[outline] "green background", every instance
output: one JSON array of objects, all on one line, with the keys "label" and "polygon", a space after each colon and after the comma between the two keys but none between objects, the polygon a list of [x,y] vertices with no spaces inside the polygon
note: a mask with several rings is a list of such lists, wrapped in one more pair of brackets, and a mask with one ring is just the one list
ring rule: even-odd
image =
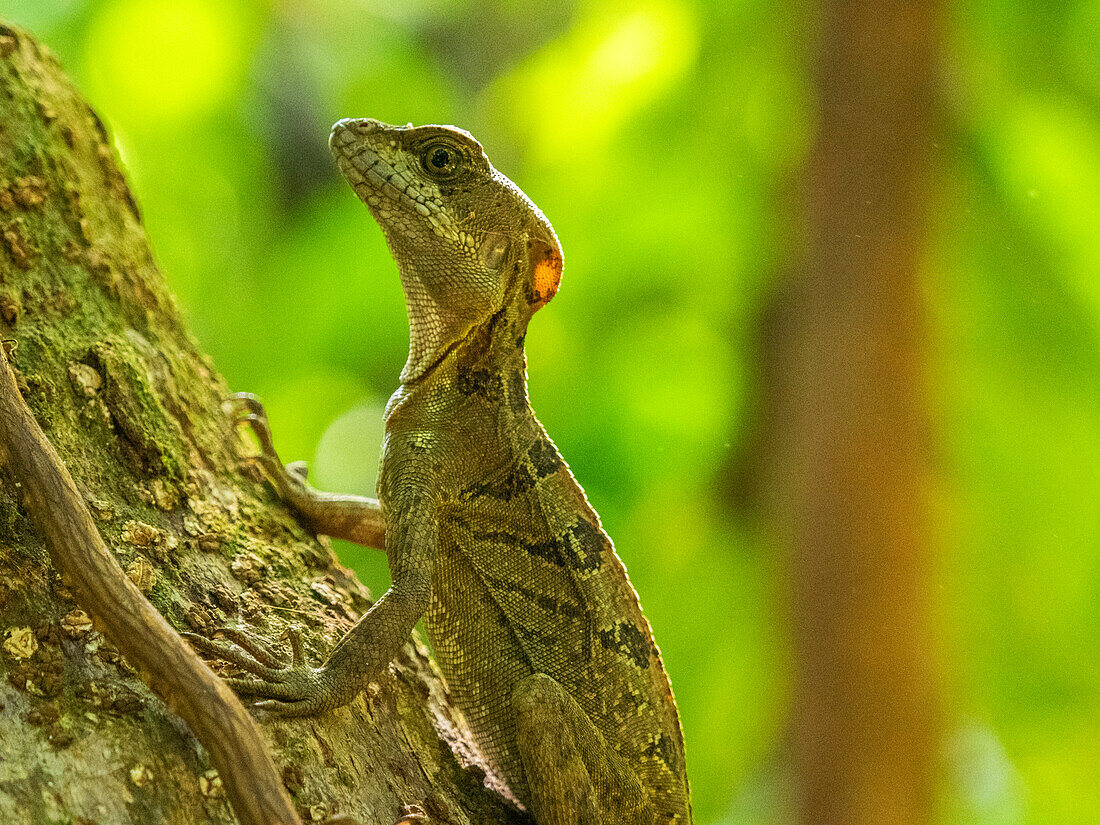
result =
[{"label": "green background", "polygon": [[[460,124],[478,136],[496,164],[542,207],[561,238],[567,262],[561,293],[534,319],[528,340],[533,404],[595,504],[629,568],[664,655],[682,711],[699,825],[786,823],[786,736],[792,673],[785,563],[755,509],[738,505],[730,483],[747,444],[760,367],[756,350],[760,319],[798,228],[792,197],[810,144],[813,115],[810,8],[802,4],[721,0],[587,3],[454,0],[0,0],[0,15],[30,28],[55,50],[114,134],[160,262],[196,334],[234,388],[264,397],[284,460],[307,458],[318,486],[347,492],[373,491],[383,407],[406,355],[407,329],[399,283],[379,230],[336,173],[325,144],[330,124],[344,116]],[[937,662],[944,710],[939,819],[945,823],[1100,823],[1100,2],[974,1],[946,6],[942,123],[927,269],[931,397],[938,441],[933,488]],[[381,556],[343,545],[342,556],[379,593],[387,584]]]}]

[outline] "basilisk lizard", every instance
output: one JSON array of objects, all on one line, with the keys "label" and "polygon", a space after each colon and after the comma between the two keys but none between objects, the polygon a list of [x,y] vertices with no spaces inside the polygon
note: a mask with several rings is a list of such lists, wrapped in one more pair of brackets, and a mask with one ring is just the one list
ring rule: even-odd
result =
[{"label": "basilisk lizard", "polygon": [[301,469],[281,465],[262,408],[252,396],[239,396],[237,409],[260,437],[261,463],[282,496],[316,532],[386,549],[393,585],[340,641],[319,669],[305,663],[297,634],[289,633],[294,658],[288,666],[263,640],[239,630],[225,632],[237,645],[190,636],[197,646],[253,674],[229,681],[239,693],[262,698],[258,706],[281,716],[314,714],[348,703],[395,655],[422,615],[441,671],[480,749],[539,825],[690,825],[691,814],[681,729],[668,678],[633,588],[597,515],[528,404],[524,340],[529,320],[557,291],[564,261],[555,233],[539,208],[490,164],[480,144],[465,131],[448,126],[393,127],[365,118],[338,122],[329,143],[344,177],[380,224],[399,269],[411,328],[410,355],[388,406],[377,500],[321,493],[308,485]]}]

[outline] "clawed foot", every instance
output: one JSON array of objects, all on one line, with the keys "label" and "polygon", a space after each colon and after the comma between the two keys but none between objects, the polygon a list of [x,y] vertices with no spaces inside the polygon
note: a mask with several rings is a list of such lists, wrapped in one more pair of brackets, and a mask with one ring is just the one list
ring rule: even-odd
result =
[{"label": "clawed foot", "polygon": [[236,393],[224,403],[224,410],[233,417],[235,425],[248,425],[259,443],[260,452],[250,458],[261,466],[265,474],[275,485],[281,497],[292,502],[305,491],[308,469],[305,462],[299,461],[284,466],[275,450],[271,430],[264,407],[257,397],[250,393]]},{"label": "clawed foot", "polygon": [[337,703],[332,700],[332,687],[323,670],[310,667],[304,655],[299,627],[291,626],[285,633],[291,652],[289,664],[285,653],[276,649],[268,642],[250,631],[229,627],[219,628],[214,634],[227,640],[211,639],[192,633],[180,633],[195,648],[211,656],[232,663],[253,676],[228,678],[224,681],[239,695],[261,698],[252,705],[272,715],[286,717],[312,715],[334,707]]}]

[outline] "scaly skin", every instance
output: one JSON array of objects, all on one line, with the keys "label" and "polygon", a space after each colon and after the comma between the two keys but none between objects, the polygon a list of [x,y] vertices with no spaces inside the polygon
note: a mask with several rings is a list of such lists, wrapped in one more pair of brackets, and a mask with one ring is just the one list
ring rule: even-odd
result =
[{"label": "scaly skin", "polygon": [[482,752],[540,825],[691,823],[691,815],[679,718],[659,653],[622,564],[588,501],[528,404],[524,340],[529,319],[556,293],[562,270],[561,248],[548,221],[518,188],[491,166],[480,145],[467,132],[448,126],[394,127],[367,119],[339,121],[329,143],[345,177],[382,227],[400,272],[410,319],[411,347],[399,388],[388,405],[378,501],[321,493],[308,486],[300,469],[284,468],[274,452],[262,407],[250,396],[237,397],[236,410],[260,435],[263,466],[282,495],[315,531],[381,547],[383,537],[394,584],[316,669],[305,663],[296,633],[290,666],[265,642],[238,630],[228,634],[237,647],[191,636],[197,646],[243,667],[253,676],[230,681],[238,691],[264,699],[258,705],[278,715],[315,714],[347,703],[392,659],[423,615],[440,668]]}]

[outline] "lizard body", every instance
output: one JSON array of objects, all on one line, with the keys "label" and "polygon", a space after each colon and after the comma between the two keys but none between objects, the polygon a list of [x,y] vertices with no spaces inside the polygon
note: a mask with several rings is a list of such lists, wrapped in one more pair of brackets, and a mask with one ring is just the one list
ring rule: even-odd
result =
[{"label": "lizard body", "polygon": [[681,728],[668,679],[634,589],[597,515],[528,404],[524,339],[529,319],[556,293],[562,270],[562,252],[549,222],[518,188],[491,166],[479,143],[463,130],[442,126],[392,127],[367,119],[340,121],[329,142],[343,174],[382,227],[400,272],[410,320],[410,355],[388,409],[377,500],[321,493],[306,485],[303,474],[278,462],[259,402],[243,400],[245,414],[261,437],[263,466],[281,493],[316,531],[379,547],[383,535],[394,585],[337,645],[321,669],[306,666],[293,635],[294,663],[284,668],[266,645],[237,631],[231,636],[248,655],[221,642],[192,638],[201,648],[241,665],[255,676],[230,681],[238,691],[262,697],[261,707],[282,715],[312,714],[347,703],[392,659],[422,615],[439,665],[482,753],[541,825],[691,823]]}]

